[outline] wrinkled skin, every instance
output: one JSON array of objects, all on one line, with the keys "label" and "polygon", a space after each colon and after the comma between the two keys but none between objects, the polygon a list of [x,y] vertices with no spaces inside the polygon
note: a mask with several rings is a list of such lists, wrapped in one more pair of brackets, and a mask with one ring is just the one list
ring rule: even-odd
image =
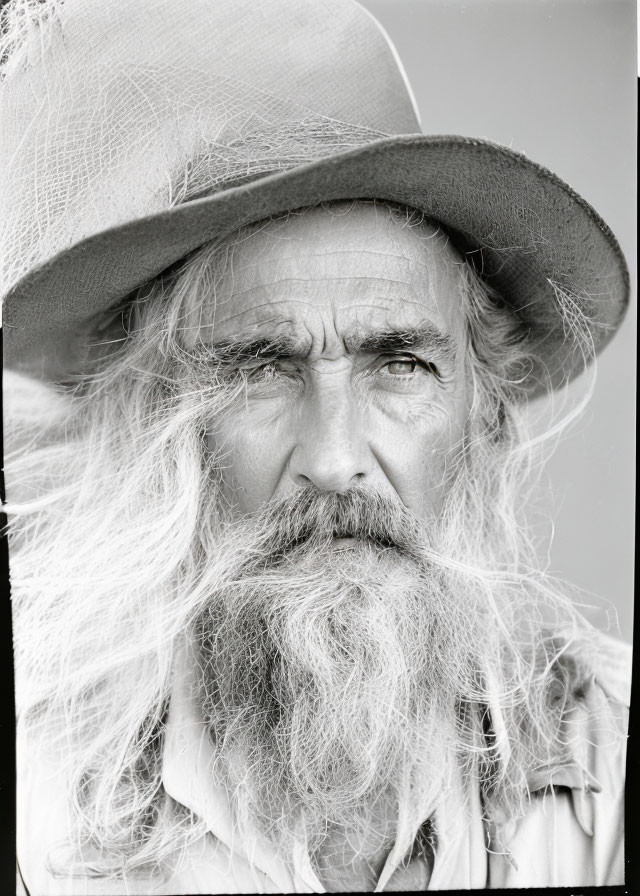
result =
[{"label": "wrinkled skin", "polygon": [[[205,306],[193,337],[212,343],[242,342],[288,337],[297,358],[284,353],[241,363],[247,378],[244,399],[212,427],[209,438],[229,452],[223,481],[226,495],[239,514],[252,513],[266,502],[289,495],[302,485],[340,493],[356,485],[396,498],[426,521],[437,514],[443,498],[451,449],[459,443],[468,411],[459,350],[463,335],[460,260],[444,236],[425,225],[418,230],[401,225],[384,209],[365,204],[318,210],[266,225],[237,246],[217,303]],[[374,344],[372,338],[392,332],[422,336],[415,345],[390,342]]]}]

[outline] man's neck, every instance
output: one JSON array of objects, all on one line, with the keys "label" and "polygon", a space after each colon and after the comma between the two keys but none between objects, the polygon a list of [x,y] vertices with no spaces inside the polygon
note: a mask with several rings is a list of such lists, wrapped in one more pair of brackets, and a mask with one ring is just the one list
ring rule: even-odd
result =
[{"label": "man's neck", "polygon": [[319,878],[328,892],[371,892],[375,887],[391,847],[390,842],[374,851],[363,849],[363,846],[355,847],[350,839],[341,831],[334,828],[329,831],[321,847],[314,855],[314,864]]},{"label": "man's neck", "polygon": [[[383,826],[378,828],[377,840],[375,845],[372,837],[362,837],[357,841],[342,830],[334,827],[329,830],[320,849],[316,851],[313,858],[317,875],[328,892],[370,892],[375,889],[388,856],[392,848],[395,825],[389,816],[378,820]],[[397,868],[384,889],[388,891],[400,890],[417,891],[426,889],[430,877],[432,864],[429,844],[426,838],[420,837],[407,863]]]}]

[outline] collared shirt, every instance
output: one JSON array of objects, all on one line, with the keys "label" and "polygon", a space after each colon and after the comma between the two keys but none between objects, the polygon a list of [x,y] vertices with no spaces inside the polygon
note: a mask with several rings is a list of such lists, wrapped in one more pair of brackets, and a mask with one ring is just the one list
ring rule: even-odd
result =
[{"label": "collared shirt", "polygon": [[[525,816],[496,835],[484,819],[478,785],[459,778],[456,787],[434,809],[430,819],[437,836],[437,845],[428,877],[428,890],[575,886],[598,886],[624,883],[623,829],[625,752],[630,683],[630,647],[605,636],[592,675],[584,685],[584,695],[563,720],[576,746],[570,762],[538,769],[530,781],[531,801]],[[288,866],[260,836],[238,838],[232,809],[225,790],[215,784],[211,773],[212,751],[200,711],[192,696],[184,653],[180,655],[165,734],[162,781],[168,794],[204,820],[208,834],[175,859],[169,878],[161,882],[137,878],[119,882],[85,878],[54,878],[45,868],[46,845],[59,838],[65,810],[53,793],[55,778],[40,775],[37,790],[35,772],[27,766],[21,776],[19,791],[18,857],[31,896],[64,896],[180,894],[325,892],[302,843]],[[403,856],[391,850],[375,890],[407,888],[410,871],[402,867]]]}]

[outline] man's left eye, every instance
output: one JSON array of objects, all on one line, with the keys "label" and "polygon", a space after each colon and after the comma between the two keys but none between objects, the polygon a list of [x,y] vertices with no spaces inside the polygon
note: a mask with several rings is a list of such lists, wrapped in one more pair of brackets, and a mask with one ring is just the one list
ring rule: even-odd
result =
[{"label": "man's left eye", "polygon": [[395,377],[408,377],[412,375],[417,371],[438,374],[433,365],[423,362],[412,356],[407,357],[395,358],[388,361],[383,365],[382,369],[388,374]]},{"label": "man's left eye", "polygon": [[405,376],[413,374],[415,372],[417,365],[416,359],[410,358],[405,359],[396,359],[388,362],[384,365],[384,369],[390,374],[396,376]]}]

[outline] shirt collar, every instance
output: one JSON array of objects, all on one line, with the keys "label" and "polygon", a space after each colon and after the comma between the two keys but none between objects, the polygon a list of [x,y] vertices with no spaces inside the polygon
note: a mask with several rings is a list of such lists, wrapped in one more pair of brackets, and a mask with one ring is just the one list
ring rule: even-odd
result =
[{"label": "shirt collar", "polygon": [[561,741],[568,744],[566,757],[560,760],[542,765],[530,775],[528,783],[529,791],[532,795],[541,794],[552,788],[564,787],[570,790],[573,808],[577,820],[585,834],[593,837],[594,794],[602,792],[602,787],[595,775],[595,753],[589,748],[592,739],[591,730],[593,716],[598,714],[597,701],[597,689],[595,685],[595,676],[591,673],[573,689],[576,697],[568,711],[564,714],[561,725]]}]

